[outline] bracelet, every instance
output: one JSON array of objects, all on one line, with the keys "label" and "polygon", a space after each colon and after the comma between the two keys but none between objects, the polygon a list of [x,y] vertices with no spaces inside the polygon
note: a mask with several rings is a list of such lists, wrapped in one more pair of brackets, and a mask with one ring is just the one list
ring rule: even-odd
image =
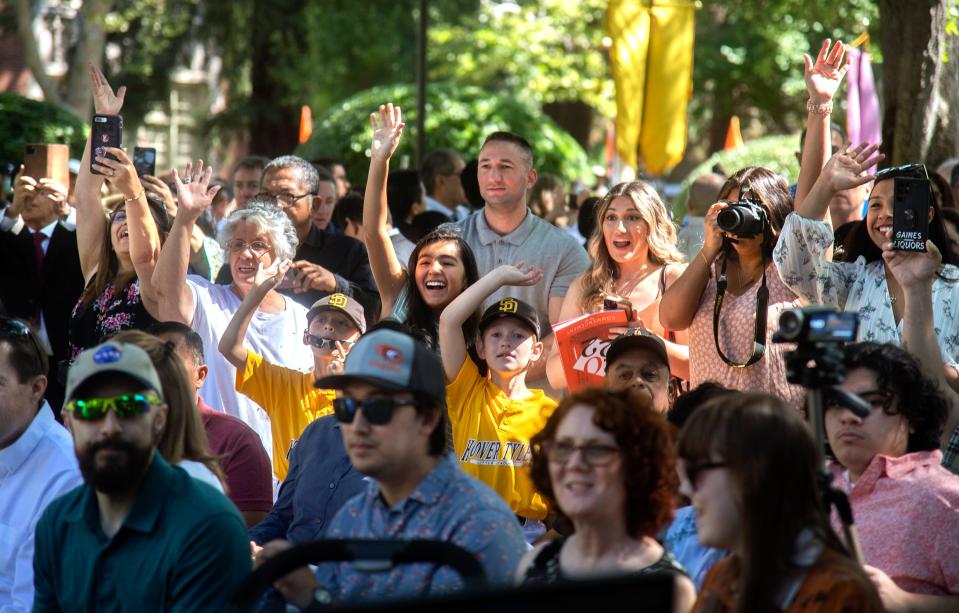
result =
[{"label": "bracelet", "polygon": [[145,188],[142,188],[140,192],[134,196],[132,197],[126,198],[125,197],[124,202],[129,202],[137,200],[142,196],[145,194]]},{"label": "bracelet", "polygon": [[831,101],[820,104],[814,104],[810,98],[806,104],[807,112],[823,116],[831,115],[833,110],[833,102]]}]

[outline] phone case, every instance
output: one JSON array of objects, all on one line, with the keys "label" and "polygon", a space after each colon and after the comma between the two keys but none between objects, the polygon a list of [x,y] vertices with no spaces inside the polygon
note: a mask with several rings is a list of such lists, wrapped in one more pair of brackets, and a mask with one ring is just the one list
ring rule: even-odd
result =
[{"label": "phone case", "polygon": [[65,187],[69,188],[69,147],[65,144],[27,144],[24,148],[24,176],[28,176],[38,180],[42,178],[49,178],[55,180]]},{"label": "phone case", "polygon": [[111,159],[116,159],[116,156],[104,153],[104,148],[109,147],[120,148],[122,145],[122,116],[116,115],[104,115],[96,114],[93,118],[91,140],[92,153],[91,160],[91,171],[95,174],[100,174],[92,168],[96,157],[107,157]]},{"label": "phone case", "polygon": [[894,181],[893,228],[892,244],[894,249],[902,251],[923,252],[927,249],[925,244],[929,235],[928,228],[928,219],[931,193],[929,180],[923,179],[896,177]]},{"label": "phone case", "polygon": [[148,175],[155,176],[156,172],[156,149],[151,147],[134,147],[134,153],[133,162],[139,176]]}]

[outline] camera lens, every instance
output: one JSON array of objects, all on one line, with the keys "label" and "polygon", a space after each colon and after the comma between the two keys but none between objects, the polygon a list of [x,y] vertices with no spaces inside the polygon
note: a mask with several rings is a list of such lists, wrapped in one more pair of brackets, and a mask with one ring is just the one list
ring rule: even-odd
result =
[{"label": "camera lens", "polygon": [[793,310],[786,310],[781,313],[779,321],[779,336],[788,341],[793,341],[799,338],[803,325],[804,316],[801,310],[795,309]]},{"label": "camera lens", "polygon": [[740,210],[734,207],[722,209],[717,216],[717,225],[726,232],[733,233],[742,225],[743,219]]}]

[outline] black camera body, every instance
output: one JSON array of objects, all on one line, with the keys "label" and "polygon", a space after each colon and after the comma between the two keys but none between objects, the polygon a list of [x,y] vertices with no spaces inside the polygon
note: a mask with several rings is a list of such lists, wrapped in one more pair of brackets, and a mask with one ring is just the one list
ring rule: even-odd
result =
[{"label": "black camera body", "polygon": [[760,203],[754,199],[749,197],[748,190],[744,190],[737,202],[723,200],[722,203],[728,205],[717,215],[717,224],[722,230],[739,238],[751,238],[763,233],[768,221],[768,217],[766,211]]},{"label": "black camera body", "polygon": [[858,328],[858,313],[839,311],[825,307],[807,307],[785,310],[781,313],[779,321],[780,329],[773,335],[773,342],[782,343],[838,343],[855,341]]}]

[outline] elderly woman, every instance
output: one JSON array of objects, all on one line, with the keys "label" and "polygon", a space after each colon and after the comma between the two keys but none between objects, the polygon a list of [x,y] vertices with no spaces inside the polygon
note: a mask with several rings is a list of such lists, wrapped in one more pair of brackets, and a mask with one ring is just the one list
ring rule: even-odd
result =
[{"label": "elderly woman", "polygon": [[[202,277],[187,274],[191,234],[196,221],[210,205],[218,188],[209,188],[212,172],[210,168],[203,172],[202,161],[195,168],[187,165],[187,176],[182,183],[174,170],[179,199],[179,212],[157,263],[154,281],[159,297],[160,314],[164,320],[179,321],[191,326],[202,338],[209,357],[209,374],[200,393],[207,403],[245,421],[260,435],[266,450],[273,450],[269,418],[260,406],[235,391],[236,369],[215,349],[220,338],[243,299],[252,287],[258,265],[268,268],[277,260],[292,259],[298,238],[288,216],[271,202],[255,199],[244,209],[231,212],[218,238],[228,255],[232,281],[230,285],[214,285]],[[254,351],[272,363],[304,371],[312,367],[312,353],[301,341],[307,325],[307,309],[272,289],[262,301],[246,333],[246,343]]]},{"label": "elderly woman", "polygon": [[694,610],[726,612],[783,611],[790,613],[821,611],[882,611],[879,599],[864,570],[850,557],[831,528],[817,484],[818,452],[807,424],[779,398],[765,394],[736,393],[719,397],[694,413],[683,427],[678,445],[683,493],[689,497],[695,510],[699,541],[705,545],[733,552],[732,556],[717,563],[706,577]]},{"label": "elderly woman", "polygon": [[647,404],[637,405],[623,394],[594,389],[586,389],[567,397],[552,414],[543,430],[531,440],[533,452],[531,467],[534,484],[551,505],[573,524],[573,535],[538,546],[521,559],[516,578],[527,585],[614,575],[645,575],[668,573],[675,577],[674,611],[688,611],[694,599],[695,589],[683,570],[654,538],[672,517],[678,485],[672,439],[667,422]]}]

